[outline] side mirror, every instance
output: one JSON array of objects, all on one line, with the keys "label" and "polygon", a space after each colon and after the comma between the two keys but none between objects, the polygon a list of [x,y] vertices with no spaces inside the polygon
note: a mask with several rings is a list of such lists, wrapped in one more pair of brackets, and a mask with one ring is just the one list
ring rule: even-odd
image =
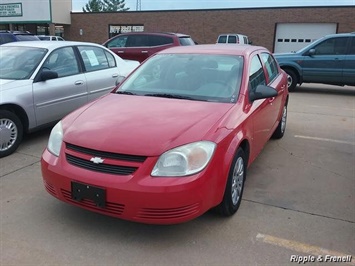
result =
[{"label": "side mirror", "polygon": [[54,71],[45,69],[44,69],[41,71],[40,78],[43,82],[44,81],[52,79],[58,78],[58,73]]},{"label": "side mirror", "polygon": [[316,50],[315,49],[311,49],[309,50],[307,55],[310,56],[312,56],[316,54]]},{"label": "side mirror", "polygon": [[259,99],[264,99],[268,98],[275,97],[278,95],[278,92],[273,88],[269,86],[263,85],[258,85],[255,91],[250,91],[249,96],[250,101],[252,102]]}]

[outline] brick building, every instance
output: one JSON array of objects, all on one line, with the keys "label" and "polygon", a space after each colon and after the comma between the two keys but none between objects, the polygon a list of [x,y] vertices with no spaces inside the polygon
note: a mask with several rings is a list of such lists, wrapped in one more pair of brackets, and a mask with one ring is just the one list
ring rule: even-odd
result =
[{"label": "brick building", "polygon": [[[305,44],[329,33],[355,32],[355,6],[343,6],[341,7],[299,7],[277,8],[259,8],[196,10],[167,11],[136,11],[109,13],[71,13],[71,25],[65,26],[64,30],[66,40],[89,41],[102,43],[110,37],[110,26],[128,26],[127,28],[137,25],[145,31],[181,32],[191,35],[193,39],[199,43],[214,43],[220,33],[241,33],[249,36],[253,44],[265,46],[273,52],[278,41],[283,41],[285,45],[287,40],[290,44],[294,41],[301,41]],[[285,31],[290,37],[279,36]]]}]

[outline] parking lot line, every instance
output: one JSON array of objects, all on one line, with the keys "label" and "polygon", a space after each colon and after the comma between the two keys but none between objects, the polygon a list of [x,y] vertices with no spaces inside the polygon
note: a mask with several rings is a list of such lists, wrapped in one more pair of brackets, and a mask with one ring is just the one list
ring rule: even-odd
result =
[{"label": "parking lot line", "polygon": [[352,260],[355,256],[350,254],[346,254],[339,252],[322,248],[317,246],[310,245],[303,243],[276,237],[259,233],[258,233],[255,240],[265,243],[277,246],[291,250],[297,252],[305,254],[309,254],[314,256],[317,258],[321,257],[325,261],[332,258],[344,258],[348,265],[355,265],[355,262],[352,262]]},{"label": "parking lot line", "polygon": [[351,145],[355,145],[355,142],[346,141],[333,139],[323,138],[307,136],[300,135],[296,135],[293,137],[298,138],[300,138],[307,139],[323,141],[330,142],[345,144]]}]

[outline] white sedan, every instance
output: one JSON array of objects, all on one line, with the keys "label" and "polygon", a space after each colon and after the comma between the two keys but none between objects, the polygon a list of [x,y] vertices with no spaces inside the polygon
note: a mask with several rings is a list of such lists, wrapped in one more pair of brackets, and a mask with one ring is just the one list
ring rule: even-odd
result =
[{"label": "white sedan", "polygon": [[24,133],[31,132],[59,120],[72,111],[85,104],[109,92],[132,71],[138,66],[140,62],[124,60],[101,45],[84,42],[68,42],[33,41],[29,42],[14,42],[6,44],[0,46],[0,158],[12,153],[18,148]]}]

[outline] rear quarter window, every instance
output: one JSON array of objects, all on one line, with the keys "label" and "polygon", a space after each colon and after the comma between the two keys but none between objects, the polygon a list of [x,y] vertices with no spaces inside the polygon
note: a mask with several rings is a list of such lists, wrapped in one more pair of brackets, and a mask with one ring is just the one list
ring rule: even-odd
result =
[{"label": "rear quarter window", "polygon": [[196,43],[189,37],[179,37],[179,41],[180,45],[184,46],[193,45]]},{"label": "rear quarter window", "polygon": [[149,46],[158,46],[162,45],[171,44],[173,43],[173,38],[165,36],[149,36],[148,41],[149,39]]}]

